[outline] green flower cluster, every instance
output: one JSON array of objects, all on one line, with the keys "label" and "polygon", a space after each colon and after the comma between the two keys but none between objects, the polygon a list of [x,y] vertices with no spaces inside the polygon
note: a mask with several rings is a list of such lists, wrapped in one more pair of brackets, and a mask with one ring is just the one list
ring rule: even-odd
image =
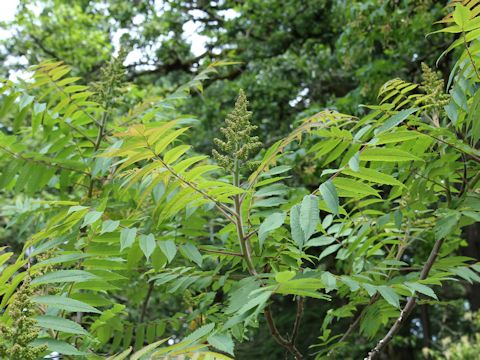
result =
[{"label": "green flower cluster", "polygon": [[125,74],[126,72],[123,63],[125,60],[127,53],[125,49],[121,48],[118,55],[112,58],[112,60],[105,65],[101,70],[100,80],[93,83],[92,88],[95,94],[92,99],[106,106],[115,99],[122,95],[122,89],[125,84],[126,78]]},{"label": "green flower cluster", "polygon": [[252,155],[260,149],[262,145],[257,136],[250,135],[257,129],[257,126],[251,124],[250,120],[252,116],[252,112],[248,110],[248,101],[243,90],[240,90],[234,109],[225,119],[226,127],[222,127],[220,130],[225,137],[225,141],[215,138],[214,142],[218,149],[212,152],[213,156],[220,166],[229,171],[238,171],[245,168],[250,170],[255,164],[251,159]]},{"label": "green flower cluster", "polygon": [[33,318],[34,314],[34,306],[31,298],[33,293],[30,284],[30,279],[27,277],[16,293],[14,298],[8,309],[10,319],[12,320],[11,324],[0,324],[0,359],[11,359],[34,360],[38,358],[41,354],[47,350],[47,345],[36,346],[32,346],[31,342],[37,338],[39,333],[39,328],[36,326],[37,322]]},{"label": "green flower cluster", "polygon": [[441,73],[433,70],[427,65],[424,63],[421,64],[422,72],[422,81],[420,89],[430,96],[428,98],[425,102],[430,105],[432,105],[435,111],[439,112],[444,106],[448,104],[449,100],[449,95],[444,92],[445,86]]}]

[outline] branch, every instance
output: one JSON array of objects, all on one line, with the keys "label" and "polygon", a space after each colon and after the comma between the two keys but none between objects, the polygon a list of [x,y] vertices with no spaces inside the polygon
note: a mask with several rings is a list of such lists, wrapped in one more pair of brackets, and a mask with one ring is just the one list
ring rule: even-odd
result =
[{"label": "branch", "polygon": [[[367,355],[366,360],[371,360],[376,359],[381,352],[393,338],[396,334],[403,326],[414,308],[416,303],[416,298],[414,296],[410,297],[402,311],[397,319],[388,332]],[[443,239],[438,239],[435,243],[423,268],[420,275],[420,280],[424,280],[428,275],[438,255],[440,249],[443,243]]]},{"label": "branch", "polygon": [[219,202],[214,198],[204,191],[200,189],[192,182],[190,182],[185,179],[179,174],[172,169],[169,165],[164,162],[160,155],[155,152],[150,146],[147,139],[145,138],[146,143],[148,148],[154,155],[166,170],[167,170],[177,179],[185,186],[192,188],[192,189],[203,196],[206,199],[213,202],[215,206],[227,219],[233,223],[235,223],[235,219],[232,216],[232,210],[223,204]]},{"label": "branch", "polygon": [[[71,94],[64,91],[64,89],[57,84],[57,83],[49,73],[48,71],[40,71],[46,76],[47,76],[50,81],[51,84],[53,84],[56,90],[69,99],[69,104],[71,104],[75,106],[77,110],[81,111],[81,112],[93,121],[97,126],[101,126],[101,122],[99,121],[95,118],[89,113],[86,110],[83,106],[79,106],[76,101],[77,100],[73,99]],[[73,129],[79,132],[91,142],[95,145],[95,141],[94,141],[85,134],[71,124],[67,122],[64,122],[68,125]]]},{"label": "branch", "polygon": [[148,308],[148,303],[154,288],[154,282],[150,282],[148,290],[145,298],[143,303],[140,318],[140,322],[141,324],[144,320],[146,314],[147,306]]},{"label": "branch", "polygon": [[303,360],[303,356],[296,347],[294,343],[285,339],[279,332],[276,326],[274,321],[269,307],[267,307],[264,312],[264,315],[268,325],[271,334],[277,343],[289,351],[295,358],[295,360]]},{"label": "branch", "polygon": [[88,176],[90,176],[90,173],[80,170],[66,166],[57,164],[52,164],[44,160],[40,160],[32,158],[26,157],[21,154],[16,153],[1,145],[0,144],[0,149],[7,153],[13,157],[22,160],[26,162],[30,162],[39,164],[43,165],[47,167],[56,168],[70,171],[74,172]]},{"label": "branch", "polygon": [[473,59],[471,52],[470,52],[468,44],[467,44],[465,31],[463,31],[462,34],[462,36],[465,48],[471,64],[473,68],[478,80],[480,80],[480,75]]},{"label": "branch", "polygon": [[407,126],[408,129],[416,132],[420,134],[428,136],[437,141],[446,144],[446,145],[451,147],[466,155],[468,155],[472,159],[477,162],[480,163],[480,157],[474,154],[469,153],[465,151],[453,144],[449,143],[449,142],[432,135],[427,133],[422,132],[415,128],[410,126]]},{"label": "branch", "polygon": [[45,39],[40,39],[35,36],[36,35],[30,34],[29,35],[34,41],[39,48],[45,53],[49,56],[55,59],[62,60],[56,53],[48,49],[43,45],[43,40]]},{"label": "branch", "polygon": [[[199,61],[208,55],[212,55],[209,51],[205,51],[205,52],[194,58],[184,61],[178,58],[174,61],[169,63],[161,64],[157,66],[153,69],[149,69],[131,73],[128,77],[128,80],[131,81],[138,77],[155,74],[161,75],[165,75],[169,73],[169,72],[182,70],[191,73],[190,68],[194,65],[199,63]],[[127,65],[127,69],[132,68],[143,65],[151,65],[153,64],[139,63]]]},{"label": "branch", "polygon": [[[107,100],[105,104],[105,107],[100,124],[99,125],[98,131],[94,146],[94,154],[98,151],[101,145],[103,139],[106,132],[107,123],[111,104],[111,97],[113,89],[113,77],[109,84],[107,96]],[[93,194],[94,182],[94,177],[90,175],[90,181],[88,193],[90,198]]]},{"label": "branch", "polygon": [[[242,198],[238,194],[234,196],[234,215],[236,219],[234,223],[236,228],[237,234],[238,239],[240,244],[243,256],[247,264],[250,274],[257,277],[257,272],[253,263],[252,256],[249,239],[244,233],[242,213]],[[239,162],[237,158],[235,158],[235,161],[233,177],[233,185],[239,188],[240,184],[240,175]]]},{"label": "branch", "polygon": [[291,337],[291,341],[294,345],[298,334],[299,330],[304,310],[304,298],[299,296],[297,296],[297,310],[294,324]]}]

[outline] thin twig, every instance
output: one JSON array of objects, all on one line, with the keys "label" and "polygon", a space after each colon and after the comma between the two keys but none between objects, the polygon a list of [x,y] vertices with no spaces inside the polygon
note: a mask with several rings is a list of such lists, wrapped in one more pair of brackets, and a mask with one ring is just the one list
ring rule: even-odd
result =
[{"label": "thin twig", "polygon": [[[365,360],[371,360],[376,359],[381,352],[393,338],[398,331],[402,328],[415,306],[416,302],[416,297],[413,295],[407,302],[400,315],[387,333],[368,354]],[[438,255],[440,249],[443,243],[443,239],[438,239],[435,243],[423,268],[420,275],[420,280],[424,280],[428,275]]]},{"label": "thin twig", "polygon": [[[367,308],[375,303],[380,297],[377,292],[370,300],[367,306],[366,306],[360,311],[358,313],[353,323],[352,322],[347,330],[343,335],[337,343],[341,343],[345,341],[353,331],[359,324]],[[410,234],[410,220],[406,227],[405,235],[402,240],[398,247],[398,251],[395,257],[396,260],[400,260],[402,258],[403,254],[406,249],[407,240]],[[400,268],[396,271],[404,271],[408,269],[417,270],[412,268]],[[390,270],[388,274],[387,279],[391,277],[393,270]],[[333,352],[333,349],[328,352],[327,356],[331,356]]]},{"label": "thin twig", "polygon": [[291,341],[294,345],[298,336],[300,326],[303,315],[304,309],[304,298],[299,296],[298,295],[296,300],[297,304],[297,308],[296,315],[292,332],[291,339]]},{"label": "thin twig", "polygon": [[42,160],[26,157],[21,154],[16,153],[1,145],[0,144],[0,149],[7,153],[13,157],[20,159],[26,162],[30,162],[40,164],[48,167],[62,169],[70,171],[89,176],[90,174],[88,172],[72,168],[67,166],[56,164],[52,164],[44,160]]},{"label": "thin twig", "polygon": [[199,248],[199,251],[209,253],[224,255],[231,256],[242,257],[244,256],[240,253],[227,251],[215,250],[211,249]]},{"label": "thin twig", "polygon": [[463,150],[455,145],[448,142],[433,135],[426,133],[422,132],[415,128],[410,126],[407,126],[408,129],[418,133],[429,137],[439,142],[446,144],[446,145],[451,147],[466,155],[470,156],[475,161],[480,163],[480,157],[477,156],[473,154],[467,152]]},{"label": "thin twig", "polygon": [[200,189],[192,182],[190,182],[185,179],[179,174],[172,169],[168,164],[166,164],[159,154],[156,153],[150,146],[147,139],[145,138],[146,144],[147,142],[147,147],[154,155],[166,170],[167,170],[184,185],[191,188],[200,194],[206,199],[213,202],[216,208],[229,220],[233,223],[237,223],[232,216],[232,210],[223,204],[219,202],[214,198],[204,191]]},{"label": "thin twig", "polygon": [[[249,238],[245,235],[243,226],[242,209],[242,204],[243,200],[239,194],[234,196],[234,214],[236,221],[234,222],[236,229],[238,238],[242,252],[244,258],[248,268],[251,275],[257,276],[257,272],[255,266],[253,262],[252,255]],[[239,188],[240,184],[240,173],[239,162],[236,157],[234,162],[233,181],[233,185]]]},{"label": "thin twig", "polygon": [[295,358],[295,360],[303,360],[303,356],[296,347],[294,343],[285,339],[279,332],[275,324],[270,308],[267,307],[264,311],[264,315],[271,334],[276,342],[289,351]]},{"label": "thin twig", "polygon": [[140,323],[143,323],[146,313],[148,305],[148,303],[154,288],[154,282],[150,282],[148,290],[145,298],[143,302],[140,318]]},{"label": "thin twig", "polygon": [[474,61],[466,40],[466,35],[464,30],[462,33],[462,35],[463,39],[465,48],[469,58],[471,64],[478,79],[479,81],[480,79],[480,75]]}]

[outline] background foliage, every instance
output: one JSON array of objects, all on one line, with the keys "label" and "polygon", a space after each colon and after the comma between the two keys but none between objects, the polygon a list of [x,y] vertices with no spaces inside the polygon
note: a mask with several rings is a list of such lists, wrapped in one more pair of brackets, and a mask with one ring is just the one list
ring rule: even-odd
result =
[{"label": "background foliage", "polygon": [[14,34],[2,43],[4,81],[1,88],[0,177],[1,244],[0,263],[0,357],[36,359],[56,350],[66,358],[131,359],[194,357],[215,359],[340,358],[423,358],[474,359],[477,352],[479,295],[479,137],[478,107],[480,6],[473,0],[459,4],[428,1],[115,1],[41,1],[21,1],[14,22],[3,26]]}]

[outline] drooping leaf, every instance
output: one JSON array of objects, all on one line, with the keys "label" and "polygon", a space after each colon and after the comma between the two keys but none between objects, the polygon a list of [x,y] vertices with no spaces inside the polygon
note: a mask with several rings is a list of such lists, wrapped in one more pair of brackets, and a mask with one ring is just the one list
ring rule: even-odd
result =
[{"label": "drooping leaf", "polygon": [[70,320],[55,316],[45,315],[40,315],[33,318],[38,322],[38,326],[48,329],[64,332],[64,333],[85,335],[89,333],[82,327],[82,326],[75,322]]},{"label": "drooping leaf", "polygon": [[303,198],[300,209],[300,225],[304,235],[304,241],[302,244],[310,238],[316,231],[317,226],[320,222],[319,213],[319,209],[318,205],[319,201],[317,196],[312,195],[308,195]]},{"label": "drooping leaf", "polygon": [[349,169],[345,169],[342,173],[346,175],[354,177],[376,183],[380,184],[393,185],[404,186],[403,184],[392,176],[391,175],[385,174],[373,169],[363,167],[359,167],[359,171],[356,172]]},{"label": "drooping leaf", "polygon": [[338,250],[341,246],[341,244],[333,244],[335,245],[331,245],[324,249],[319,256],[318,260],[319,259],[320,260],[329,255],[333,253]]},{"label": "drooping leaf", "polygon": [[234,343],[230,335],[226,333],[217,333],[219,334],[214,334],[209,336],[207,339],[208,343],[217,349],[221,351],[223,351],[231,355],[233,355],[234,347]]},{"label": "drooping leaf", "polygon": [[355,172],[358,172],[360,167],[360,153],[358,152],[353,155],[348,162],[348,164],[351,170]]},{"label": "drooping leaf", "polygon": [[168,262],[171,262],[174,258],[176,254],[177,250],[175,243],[171,240],[166,240],[168,241],[161,241],[158,243],[159,247],[164,255],[168,258]]},{"label": "drooping leaf", "polygon": [[214,322],[209,324],[203,325],[203,326],[197,329],[182,340],[185,344],[190,344],[196,342],[206,336],[212,332],[215,326]]},{"label": "drooping leaf", "polygon": [[300,249],[303,245],[305,241],[305,236],[301,227],[300,218],[300,210],[301,206],[302,205],[298,204],[291,208],[290,215],[290,224],[292,239]]},{"label": "drooping leaf", "polygon": [[417,109],[419,108],[409,108],[411,109],[407,109],[400,111],[392,116],[388,119],[378,128],[376,132],[377,134],[388,130],[398,125],[402,122],[409,116],[419,110]]},{"label": "drooping leaf", "polygon": [[93,274],[89,272],[82,270],[58,270],[38,277],[32,280],[31,285],[38,285],[54,283],[75,282],[82,282],[96,279],[98,277]]},{"label": "drooping leaf", "polygon": [[399,308],[400,307],[399,296],[391,287],[385,286],[378,286],[377,289],[380,294],[388,303],[397,308]]},{"label": "drooping leaf", "polygon": [[263,244],[268,234],[272,231],[278,228],[283,225],[284,221],[285,221],[286,215],[285,213],[278,213],[278,212],[270,215],[263,221],[259,228],[258,235],[260,247],[261,249],[263,246]]},{"label": "drooping leaf", "polygon": [[36,338],[30,345],[35,346],[47,345],[49,352],[56,352],[62,355],[82,356],[86,356],[88,353],[81,351],[77,349],[72,345],[66,342],[59,340],[48,338]]},{"label": "drooping leaf", "polygon": [[438,298],[434,291],[429,287],[420,283],[408,282],[403,283],[409,288],[413,290],[438,300]]},{"label": "drooping leaf", "polygon": [[328,207],[332,212],[334,215],[338,215],[339,211],[339,202],[337,192],[335,187],[333,183],[329,180],[324,183],[320,185],[319,189],[320,193],[322,196]]},{"label": "drooping leaf", "polygon": [[434,230],[436,238],[439,239],[445,238],[447,236],[454,230],[460,218],[459,213],[455,212],[450,213],[442,215],[437,221]]},{"label": "drooping leaf", "polygon": [[138,360],[142,358],[144,356],[148,354],[157,348],[168,340],[168,338],[167,338],[155,342],[144,347],[140,350],[134,353],[130,358],[130,360]]},{"label": "drooping leaf", "polygon": [[316,237],[309,240],[305,245],[307,247],[313,246],[314,247],[319,246],[323,246],[328,245],[334,242],[335,242],[336,239],[334,237],[330,236],[319,236],[321,237]]},{"label": "drooping leaf", "polygon": [[50,295],[52,296],[37,296],[32,299],[34,302],[45,305],[62,310],[71,312],[102,313],[99,310],[83,302],[70,298],[62,296]]},{"label": "drooping leaf", "polygon": [[92,224],[98,220],[102,216],[103,212],[95,211],[90,211],[85,215],[83,225],[82,223],[82,227],[84,227]]},{"label": "drooping leaf", "polygon": [[180,252],[181,252],[183,256],[197,264],[198,266],[202,266],[203,260],[201,253],[199,251],[193,244],[188,243],[183,245],[180,248]]},{"label": "drooping leaf", "polygon": [[153,234],[150,234],[146,235],[141,235],[139,241],[139,243],[140,247],[144,254],[147,259],[148,260],[152,254],[156,246],[155,238]]},{"label": "drooping leaf", "polygon": [[275,280],[279,283],[285,283],[295,277],[295,272],[293,271],[283,271],[276,274],[275,275]]},{"label": "drooping leaf", "polygon": [[107,233],[115,231],[118,227],[120,223],[119,221],[107,220],[103,222],[102,227],[100,234]]},{"label": "drooping leaf", "polygon": [[360,154],[360,161],[369,161],[394,162],[415,161],[422,160],[416,156],[405,151],[399,149],[381,148],[368,148]]},{"label": "drooping leaf", "polygon": [[120,250],[122,251],[123,249],[128,248],[132,246],[135,240],[137,232],[137,228],[125,228],[121,230],[120,239]]}]

